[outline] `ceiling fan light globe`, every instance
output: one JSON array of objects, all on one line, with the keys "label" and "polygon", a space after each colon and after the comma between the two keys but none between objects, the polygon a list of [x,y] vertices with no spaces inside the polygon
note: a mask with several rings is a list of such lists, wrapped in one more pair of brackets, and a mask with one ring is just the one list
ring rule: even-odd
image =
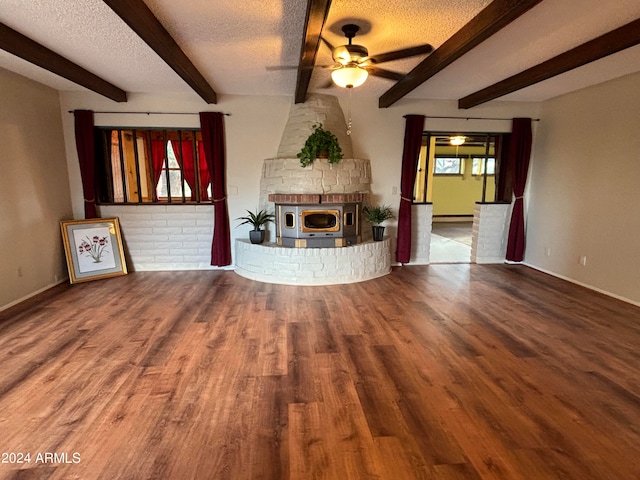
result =
[{"label": "ceiling fan light globe", "polygon": [[356,66],[352,66],[348,67],[345,67],[334,70],[331,74],[332,79],[335,84],[343,88],[354,88],[362,85],[366,80],[368,76],[368,72],[364,69]]}]

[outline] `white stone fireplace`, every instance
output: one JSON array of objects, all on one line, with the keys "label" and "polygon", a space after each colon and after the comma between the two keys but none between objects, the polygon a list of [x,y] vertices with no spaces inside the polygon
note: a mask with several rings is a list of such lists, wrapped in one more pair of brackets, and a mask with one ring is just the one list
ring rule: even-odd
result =
[{"label": "white stone fireplace", "polygon": [[[276,158],[264,160],[260,186],[259,207],[279,215],[277,224],[270,226],[265,245],[253,245],[244,240],[236,240],[236,272],[242,276],[266,282],[308,285],[321,285],[356,282],[388,274],[391,268],[390,241],[371,242],[370,228],[361,228],[361,207],[370,203],[371,168],[369,160],[352,158],[351,138],[346,134],[347,129],[343,113],[337,99],[328,95],[311,94],[306,103],[292,106]],[[318,122],[337,136],[343,153],[342,162],[330,165],[326,159],[316,159],[314,163],[303,168],[296,156]],[[304,205],[307,211],[315,210],[306,227],[300,224],[301,212],[292,207]],[[295,211],[295,217],[285,215]],[[282,211],[282,205],[291,207]]]}]

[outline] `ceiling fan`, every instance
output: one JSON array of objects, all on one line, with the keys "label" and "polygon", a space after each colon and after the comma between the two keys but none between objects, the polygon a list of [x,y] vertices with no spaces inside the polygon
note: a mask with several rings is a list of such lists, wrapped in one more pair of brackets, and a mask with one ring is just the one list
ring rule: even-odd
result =
[{"label": "ceiling fan", "polygon": [[332,57],[336,63],[332,67],[332,80],[338,85],[345,88],[350,88],[362,85],[366,80],[369,74],[397,81],[403,78],[403,74],[375,66],[382,63],[406,58],[422,54],[432,53],[433,49],[431,45],[427,44],[370,56],[366,47],[351,42],[361,28],[356,24],[346,24],[341,28],[348,40],[348,44],[334,47],[325,39],[321,37],[323,41],[332,51]]},{"label": "ceiling fan", "polygon": [[[391,61],[398,60],[432,52],[433,48],[430,43],[370,56],[367,48],[361,45],[353,44],[352,40],[360,29],[359,25],[347,24],[341,28],[348,40],[348,44],[335,47],[322,36],[321,40],[332,50],[333,65],[317,65],[308,68],[328,68],[332,70],[331,75],[332,79],[335,84],[344,88],[353,88],[362,85],[370,75],[397,81],[403,78],[405,74],[377,67],[378,64]],[[297,69],[297,66],[284,66],[282,67],[268,67],[268,69]]]}]

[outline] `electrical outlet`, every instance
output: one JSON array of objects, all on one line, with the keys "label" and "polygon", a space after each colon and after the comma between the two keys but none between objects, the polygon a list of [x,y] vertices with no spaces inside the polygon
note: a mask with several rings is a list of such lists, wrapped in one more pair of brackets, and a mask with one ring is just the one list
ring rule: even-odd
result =
[{"label": "electrical outlet", "polygon": [[581,256],[579,260],[580,265],[585,266],[586,266],[587,262],[587,257],[585,256]]},{"label": "electrical outlet", "polygon": [[23,270],[21,266],[20,265],[17,269],[17,275],[18,277],[22,277],[23,275]]},{"label": "electrical outlet", "polygon": [[550,257],[551,255],[551,249],[550,247],[546,247],[544,250],[544,252],[545,256]]},{"label": "electrical outlet", "polygon": [[393,188],[392,186],[392,195],[397,195],[398,193],[398,187],[394,186]]}]

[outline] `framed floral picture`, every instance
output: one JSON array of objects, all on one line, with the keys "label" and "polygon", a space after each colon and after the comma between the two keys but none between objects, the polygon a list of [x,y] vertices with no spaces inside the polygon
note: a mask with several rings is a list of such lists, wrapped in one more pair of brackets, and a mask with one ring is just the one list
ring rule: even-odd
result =
[{"label": "framed floral picture", "polygon": [[118,218],[97,218],[95,219],[83,220],[61,221],[61,228],[70,281],[70,284],[128,274],[123,249],[119,223]]}]

